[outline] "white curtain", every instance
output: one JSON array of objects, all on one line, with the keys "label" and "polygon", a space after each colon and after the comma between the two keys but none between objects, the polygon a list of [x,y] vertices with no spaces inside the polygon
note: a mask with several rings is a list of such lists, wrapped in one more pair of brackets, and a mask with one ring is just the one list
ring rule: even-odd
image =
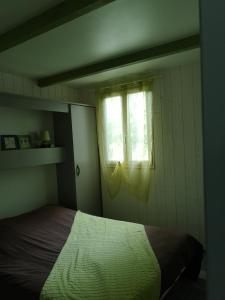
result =
[{"label": "white curtain", "polygon": [[107,185],[108,191],[112,199],[118,193],[122,184],[126,187],[130,194],[140,200],[146,201],[148,198],[151,168],[153,167],[153,145],[152,122],[152,99],[151,82],[139,82],[138,84],[118,86],[108,89],[101,90],[98,103],[97,110],[98,137],[100,153],[100,158],[102,175]]}]

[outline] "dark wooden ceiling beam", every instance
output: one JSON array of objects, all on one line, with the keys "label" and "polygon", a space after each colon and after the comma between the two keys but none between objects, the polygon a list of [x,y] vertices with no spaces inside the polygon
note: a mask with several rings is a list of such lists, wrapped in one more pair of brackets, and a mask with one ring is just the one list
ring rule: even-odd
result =
[{"label": "dark wooden ceiling beam", "polygon": [[72,0],[66,0],[54,7],[39,15],[28,20],[15,28],[10,30],[4,34],[0,35],[0,52],[2,52],[35,37],[57,27],[75,19],[81,16],[99,8],[116,0],[84,0],[80,1]]},{"label": "dark wooden ceiling beam", "polygon": [[64,72],[54,75],[38,79],[38,84],[40,87],[44,87],[52,85],[58,83],[69,81],[79,78],[118,68],[130,65],[136,63],[146,61],[157,58],[196,48],[198,48],[200,44],[200,38],[199,34],[197,34],[192,36],[177,40],[164,44],[163,44],[140,51],[115,58],[77,68]]}]

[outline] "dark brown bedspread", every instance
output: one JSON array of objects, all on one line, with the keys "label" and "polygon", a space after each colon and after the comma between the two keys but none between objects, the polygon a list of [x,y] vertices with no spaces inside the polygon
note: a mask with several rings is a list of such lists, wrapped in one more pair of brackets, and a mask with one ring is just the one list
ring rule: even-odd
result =
[{"label": "dark brown bedspread", "polygon": [[[1,299],[38,299],[43,285],[49,274],[70,232],[70,229],[74,219],[75,211],[65,208],[54,206],[48,206],[27,214],[3,220],[0,220],[0,279]],[[199,272],[202,258],[202,247],[200,243],[191,236],[168,231],[155,227],[145,226],[146,232],[159,263],[162,275],[161,294],[173,283],[184,267],[186,267],[186,275],[193,278],[197,277]]]}]

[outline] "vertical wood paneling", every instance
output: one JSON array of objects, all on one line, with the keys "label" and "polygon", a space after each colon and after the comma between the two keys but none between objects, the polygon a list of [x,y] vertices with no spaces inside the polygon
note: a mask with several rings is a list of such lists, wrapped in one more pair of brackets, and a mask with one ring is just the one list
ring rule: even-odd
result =
[{"label": "vertical wood paneling", "polygon": [[174,166],[175,182],[174,182],[176,194],[176,208],[177,212],[176,216],[177,220],[176,221],[177,225],[181,230],[185,230],[186,226],[185,204],[186,202],[186,180],[184,175],[185,173],[185,166],[184,151],[185,147],[183,129],[183,115],[181,99],[182,92],[180,68],[178,68],[171,73],[171,96],[173,100],[172,102],[173,112],[173,123],[174,141],[173,139],[174,145],[173,149],[174,151]]},{"label": "vertical wood paneling", "polygon": [[183,66],[161,72],[162,77],[155,79],[153,90],[154,95],[153,114],[155,165],[153,172],[148,204],[143,205],[133,199],[123,191],[113,200],[109,199],[106,192],[103,198],[105,215],[109,217],[146,223],[163,227],[174,228],[190,233],[204,243],[204,222],[203,177],[202,148],[202,123],[201,100],[200,75],[200,68],[199,64],[193,64],[191,65]]},{"label": "vertical wood paneling", "polygon": [[[183,66],[161,72],[162,77],[155,79],[153,89],[154,98],[153,109],[154,148],[155,156],[155,168],[152,172],[152,177],[148,203],[141,203],[131,198],[123,188],[121,192],[114,200],[109,198],[103,185],[103,204],[105,216],[113,218],[139,222],[170,228],[177,228],[191,233],[202,241],[204,241],[204,211],[203,188],[202,135],[202,118],[200,76],[200,66],[197,64],[187,66]],[[77,91],[71,87],[63,85],[58,85],[46,88],[38,88],[32,80],[22,77],[10,74],[0,73],[0,91],[5,91],[48,99],[96,104],[95,90],[83,90]]]},{"label": "vertical wood paneling", "polygon": [[[28,79],[25,78],[24,81],[24,88],[21,92],[22,95],[23,93],[27,95],[28,96],[32,96],[32,89],[33,91],[32,86],[32,81]],[[18,78],[15,79],[17,83],[18,79]]]},{"label": "vertical wood paneling", "polygon": [[14,86],[13,85],[13,76],[10,74],[6,74],[8,73],[4,74],[3,75],[3,85],[6,91],[8,91],[13,90]]},{"label": "vertical wood paneling", "polygon": [[195,213],[196,205],[194,205],[194,200],[196,200],[195,175],[196,174],[195,165],[195,154],[194,149],[195,133],[194,129],[193,106],[193,92],[191,67],[187,67],[184,71],[184,69],[181,70],[182,82],[182,94],[183,116],[184,127],[185,147],[185,163],[186,169],[185,167],[186,187],[186,211],[187,229],[189,233],[195,231],[194,226],[196,215]]},{"label": "vertical wood paneling", "polygon": [[27,89],[25,88],[27,88],[24,78],[20,78],[20,77],[13,76],[14,85],[13,90],[14,90],[16,94],[23,94],[27,93]]},{"label": "vertical wood paneling", "polygon": [[[156,81],[153,88],[153,93],[154,91],[153,98],[153,127],[154,133],[153,131],[154,141],[154,151],[155,167],[152,173],[152,181],[150,185],[150,193],[149,202],[151,201],[152,205],[148,205],[149,207],[148,212],[149,210],[149,224],[160,225],[167,224],[167,214],[163,213],[160,213],[160,207],[165,206],[166,205],[165,200],[165,188],[161,188],[165,186],[164,154],[163,136],[162,115],[161,113],[162,109],[162,104],[161,102],[163,98],[162,96],[163,90],[161,86],[162,82],[160,81]],[[150,206],[155,206],[153,211]]]},{"label": "vertical wood paneling", "polygon": [[172,216],[171,225],[175,228],[177,228],[178,224],[178,210],[177,185],[175,169],[175,163],[176,159],[175,150],[175,138],[176,140],[175,132],[174,121],[176,118],[174,107],[174,103],[175,103],[173,96],[172,88],[173,76],[173,72],[169,72],[169,80],[167,85],[168,89],[168,99],[170,99],[169,107],[171,114],[170,122],[171,130],[171,146],[172,168],[171,170],[172,174],[171,195],[171,201],[172,211],[171,218]]},{"label": "vertical wood paneling", "polygon": [[7,92],[39,98],[55,100],[60,101],[79,102],[78,95],[77,91],[73,88],[68,86],[62,85],[56,85],[46,88],[42,88],[38,87],[36,83],[32,80],[25,77],[19,76],[13,74],[5,73],[0,73],[0,92]]},{"label": "vertical wood paneling", "polygon": [[174,172],[174,168],[173,145],[173,127],[172,125],[173,111],[171,93],[171,75],[169,71],[164,74],[163,86],[164,92],[164,97],[162,101],[162,119],[164,146],[164,161],[165,179],[164,177],[165,182],[166,202],[167,212],[166,210],[167,218],[167,222],[168,226],[172,227],[176,227],[176,215],[175,192],[175,188],[174,181],[175,183]]},{"label": "vertical wood paneling", "polygon": [[[164,158],[163,154],[162,123],[161,113],[155,113],[153,118],[154,122],[153,126],[154,130],[154,142],[155,164],[155,168],[152,175],[153,179],[150,185],[150,192],[149,203],[151,203],[148,210],[150,215],[149,220],[149,224],[159,225],[163,225],[167,223],[164,211],[162,213],[161,208],[166,206],[164,202],[165,198],[164,179]],[[153,189],[154,193],[150,193]],[[154,207],[154,209],[151,208]]]}]

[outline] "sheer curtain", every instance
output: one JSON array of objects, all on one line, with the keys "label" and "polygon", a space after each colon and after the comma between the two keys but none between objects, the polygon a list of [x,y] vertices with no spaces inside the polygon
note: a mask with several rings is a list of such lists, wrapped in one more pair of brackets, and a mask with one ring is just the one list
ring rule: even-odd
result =
[{"label": "sheer curtain", "polygon": [[153,165],[153,145],[152,122],[152,92],[151,90],[152,82],[139,82],[138,84],[117,86],[113,88],[109,88],[101,90],[98,103],[97,110],[98,137],[100,154],[101,172],[111,198],[114,198],[119,191],[122,184],[126,187],[130,194],[140,200],[146,201],[148,197],[151,169]]}]

